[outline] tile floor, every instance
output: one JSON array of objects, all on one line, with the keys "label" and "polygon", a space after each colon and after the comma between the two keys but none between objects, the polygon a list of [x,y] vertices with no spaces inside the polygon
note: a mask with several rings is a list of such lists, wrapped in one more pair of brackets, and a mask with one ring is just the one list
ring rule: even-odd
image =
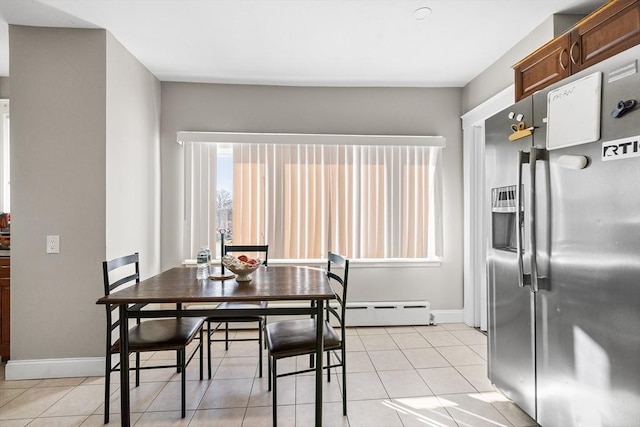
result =
[{"label": "tile floor", "polygon": [[[324,383],[324,427],[421,426],[442,427],[451,426],[471,427],[536,426],[535,422],[493,388],[486,376],[486,335],[463,324],[443,324],[434,326],[348,328],[347,347],[348,416],[342,417],[340,375],[333,373],[333,381]],[[266,364],[264,378],[257,378],[257,351],[255,342],[234,342],[226,353],[222,343],[214,343],[213,377],[211,381],[198,381],[198,360],[193,360],[188,369],[186,418],[180,419],[180,398],[179,377],[173,369],[143,370],[140,388],[132,388],[132,426],[194,426],[215,425],[229,427],[255,427],[271,425],[271,394],[267,391]],[[90,426],[103,424],[103,377],[73,378],[15,381],[5,381],[3,363],[0,370],[0,423],[1,427],[36,426]],[[314,425],[314,379],[311,373],[278,379],[279,427],[307,426]],[[111,425],[120,425],[118,376],[112,374]],[[146,364],[161,363],[163,358],[172,357],[171,351],[147,355]],[[308,365],[308,357],[279,362],[279,372],[296,363]],[[250,334],[256,331],[237,331],[236,334]]]}]

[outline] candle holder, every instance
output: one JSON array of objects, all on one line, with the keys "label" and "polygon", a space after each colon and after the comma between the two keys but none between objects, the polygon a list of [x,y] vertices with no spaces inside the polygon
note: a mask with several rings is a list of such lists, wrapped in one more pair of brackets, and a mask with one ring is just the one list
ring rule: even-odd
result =
[{"label": "candle holder", "polygon": [[225,238],[226,232],[227,234],[227,229],[223,228],[218,228],[218,232],[220,235],[220,258],[221,274],[224,275],[225,269],[225,267],[223,263],[222,264],[222,259],[224,255],[224,249],[225,243],[224,245]]}]

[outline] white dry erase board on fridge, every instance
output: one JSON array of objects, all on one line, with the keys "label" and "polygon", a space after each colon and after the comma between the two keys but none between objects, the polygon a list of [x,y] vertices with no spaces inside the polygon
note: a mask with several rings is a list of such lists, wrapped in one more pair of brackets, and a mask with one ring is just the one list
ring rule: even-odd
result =
[{"label": "white dry erase board on fridge", "polygon": [[602,72],[597,72],[550,91],[547,95],[547,137],[546,146],[548,150],[552,150],[596,141],[600,138],[601,90]]}]

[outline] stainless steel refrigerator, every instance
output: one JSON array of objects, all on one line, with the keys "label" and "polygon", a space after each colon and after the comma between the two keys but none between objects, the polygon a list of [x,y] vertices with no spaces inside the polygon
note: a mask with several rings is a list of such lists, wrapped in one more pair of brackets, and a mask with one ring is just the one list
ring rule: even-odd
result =
[{"label": "stainless steel refrigerator", "polygon": [[494,384],[543,427],[598,426],[640,426],[640,107],[640,46],[636,46],[517,103],[487,120],[485,137],[487,198],[491,208],[487,247],[488,311],[488,375]]}]

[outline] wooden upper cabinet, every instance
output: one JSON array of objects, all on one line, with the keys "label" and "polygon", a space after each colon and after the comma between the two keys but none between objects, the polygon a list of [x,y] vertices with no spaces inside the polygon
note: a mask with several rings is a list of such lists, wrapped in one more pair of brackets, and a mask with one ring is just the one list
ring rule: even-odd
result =
[{"label": "wooden upper cabinet", "polygon": [[571,41],[570,54],[572,62],[572,73],[582,70],[640,43],[640,0],[619,0],[610,2],[578,23],[571,32]]},{"label": "wooden upper cabinet", "polygon": [[515,73],[515,100],[519,101],[537,91],[640,43],[640,0],[612,0],[601,7],[577,23],[573,28],[549,42],[513,66]]},{"label": "wooden upper cabinet", "polygon": [[554,39],[521,61],[513,67],[515,70],[515,85],[516,101],[520,100],[549,85],[559,81],[571,74],[571,63],[569,55],[570,43],[571,39],[569,33]]}]

